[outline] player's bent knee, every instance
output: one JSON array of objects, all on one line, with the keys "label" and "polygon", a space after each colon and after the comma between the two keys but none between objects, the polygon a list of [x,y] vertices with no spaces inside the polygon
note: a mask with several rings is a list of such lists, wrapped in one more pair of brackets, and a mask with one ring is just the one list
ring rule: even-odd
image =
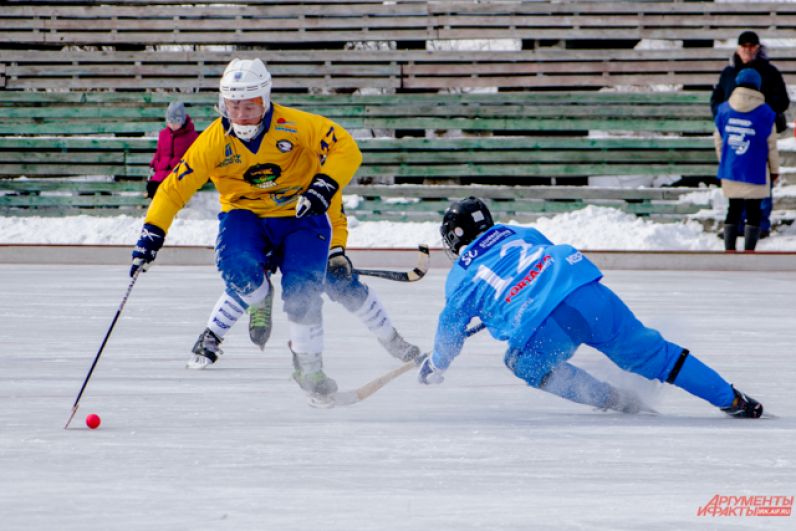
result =
[{"label": "player's bent knee", "polygon": [[519,378],[523,380],[532,387],[536,388],[540,388],[548,376],[552,369],[548,364],[541,361],[534,356],[528,355],[523,355],[521,350],[512,348],[507,351],[504,360],[505,365]]},{"label": "player's bent knee", "polygon": [[361,308],[368,295],[368,288],[355,278],[349,277],[349,279],[338,279],[334,282],[330,282],[328,276],[325,286],[325,291],[331,300],[340,303],[348,310],[353,312]]},{"label": "player's bent knee", "polygon": [[254,256],[245,255],[238,255],[235,260],[227,260],[222,257],[219,258],[217,265],[228,288],[237,293],[243,295],[247,295],[253,292],[264,283],[264,272],[262,264],[253,257]]}]

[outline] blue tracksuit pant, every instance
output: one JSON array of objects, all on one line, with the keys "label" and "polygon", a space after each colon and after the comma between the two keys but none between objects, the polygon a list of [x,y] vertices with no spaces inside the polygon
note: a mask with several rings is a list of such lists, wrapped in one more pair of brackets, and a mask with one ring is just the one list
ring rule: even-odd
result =
[{"label": "blue tracksuit pant", "polygon": [[[581,344],[586,344],[600,351],[621,368],[651,379],[666,381],[684,351],[682,347],[663,338],[659,332],[643,325],[617,295],[596,280],[575,290],[545,319],[522,349],[509,349],[506,355],[506,365],[519,377],[534,387],[540,387],[549,373],[569,360]],[[719,407],[728,407],[734,398],[731,386],[713,370],[689,354],[684,360],[673,383]]]}]

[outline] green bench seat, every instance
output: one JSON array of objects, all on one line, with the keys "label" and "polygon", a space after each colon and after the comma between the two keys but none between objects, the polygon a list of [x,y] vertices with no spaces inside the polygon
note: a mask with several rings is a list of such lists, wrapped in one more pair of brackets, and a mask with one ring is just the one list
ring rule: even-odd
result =
[{"label": "green bench seat", "polygon": [[[359,183],[462,184],[564,184],[591,176],[671,176],[708,177],[715,175],[716,163],[710,133],[712,129],[706,93],[676,93],[513,92],[488,94],[451,94],[347,95],[323,96],[275,93],[274,101],[328,116],[350,130],[357,138],[363,153],[363,164],[356,176]],[[175,94],[150,93],[88,92],[80,93],[0,92],[0,190],[15,177],[42,178],[69,177],[97,180],[136,181],[141,190],[155,146],[157,131],[163,127],[164,109]],[[215,94],[180,95],[199,129],[207,126],[214,117]],[[18,194],[18,199],[6,198],[5,208],[28,199],[30,208],[59,208],[57,201]],[[104,192],[94,205],[79,203],[87,208],[113,203]],[[545,207],[557,211],[574,208],[572,204],[551,204]],[[129,198],[119,201],[119,207],[131,207]],[[624,205],[623,209],[631,211],[641,207]],[[376,210],[386,213],[389,208],[383,205]]]},{"label": "green bench seat", "polygon": [[[678,198],[688,190],[667,188],[628,189],[554,186],[523,187],[490,186],[352,185],[344,190],[344,196],[356,196],[356,206],[347,208],[348,214],[364,221],[375,220],[408,221],[437,221],[452,198],[474,195],[485,198],[496,213],[520,220],[533,220],[540,216],[573,211],[588,205],[608,206],[641,216],[667,221],[680,220],[686,215],[695,213],[709,205],[679,202]],[[141,215],[149,203],[140,182],[101,182],[46,179],[29,179],[25,180],[0,181],[0,211],[16,215],[58,215],[84,213],[111,215],[122,213]],[[212,190],[210,183],[204,190]]]}]

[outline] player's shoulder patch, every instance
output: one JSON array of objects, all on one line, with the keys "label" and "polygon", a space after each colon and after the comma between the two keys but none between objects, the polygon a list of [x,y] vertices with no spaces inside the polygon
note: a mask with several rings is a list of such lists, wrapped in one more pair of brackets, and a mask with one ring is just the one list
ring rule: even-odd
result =
[{"label": "player's shoulder patch", "polygon": [[517,233],[512,228],[502,225],[495,225],[488,230],[482,235],[462,253],[457,263],[460,267],[467,269],[475,259],[487,252],[494,246]]},{"label": "player's shoulder patch", "polygon": [[280,105],[274,103],[273,106],[272,130],[279,133],[286,134],[297,134],[301,120],[301,111]]}]

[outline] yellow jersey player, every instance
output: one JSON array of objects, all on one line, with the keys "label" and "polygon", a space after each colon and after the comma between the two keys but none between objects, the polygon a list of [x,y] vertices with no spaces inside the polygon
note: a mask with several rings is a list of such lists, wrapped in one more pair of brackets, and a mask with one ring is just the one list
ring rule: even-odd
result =
[{"label": "yellow jersey player", "polygon": [[[328,395],[336,390],[336,383],[324,374],[322,362],[323,340],[321,296],[332,229],[326,211],[357,170],[362,158],[357,144],[347,131],[329,119],[273,103],[270,98],[271,76],[262,61],[233,59],[227,66],[220,81],[219,110],[221,114],[197,139],[160,187],[147,212],[141,235],[133,252],[131,275],[147,268],[154,259],[176,214],[209,178],[220,194],[219,230],[216,245],[216,263],[226,286],[225,311],[231,316],[243,313],[249,305],[262,303],[271,288],[264,270],[272,264],[280,270],[284,309],[288,317],[290,344],[295,367],[294,378],[302,389],[312,394]],[[189,366],[215,362],[223,334],[236,319],[230,319],[229,324],[206,329],[197,341]]]}]

